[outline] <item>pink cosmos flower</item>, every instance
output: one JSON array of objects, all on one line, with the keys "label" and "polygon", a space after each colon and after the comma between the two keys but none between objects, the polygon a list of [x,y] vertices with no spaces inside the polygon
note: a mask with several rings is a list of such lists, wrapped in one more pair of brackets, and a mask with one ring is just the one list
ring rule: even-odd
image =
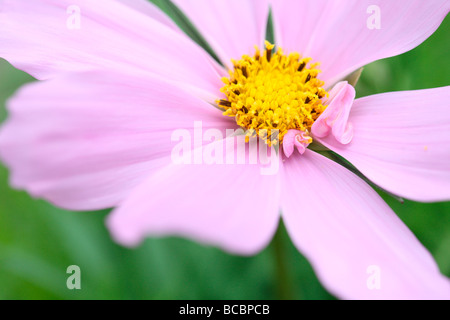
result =
[{"label": "pink cosmos flower", "polygon": [[[372,61],[400,54],[417,46],[434,32],[450,10],[448,0],[346,1],[174,0],[202,34],[225,67],[217,63],[153,5],[144,0],[88,1],[58,0],[0,0],[0,56],[42,81],[25,86],[9,102],[9,118],[0,130],[0,156],[11,170],[11,184],[59,206],[74,210],[91,210],[115,207],[107,223],[115,239],[124,245],[135,245],[147,235],[175,234],[189,237],[238,254],[255,254],[268,244],[277,228],[281,216],[295,245],[308,258],[324,286],[340,298],[450,299],[450,286],[427,251],[373,189],[357,175],[309,148],[310,138],[345,158],[374,183],[401,197],[424,202],[448,200],[450,196],[450,87],[375,95],[355,100],[353,86],[339,80]],[[290,62],[299,68],[291,77],[302,77],[302,88],[315,84],[329,93],[323,97],[311,88],[303,106],[309,105],[310,97],[327,107],[324,111],[305,115],[314,121],[310,130],[289,127],[284,137],[281,168],[277,175],[261,175],[257,165],[176,165],[171,162],[171,132],[183,128],[194,134],[194,122],[202,121],[203,129],[213,128],[223,130],[239,127],[234,117],[227,117],[215,106],[218,99],[233,112],[249,113],[235,108],[239,94],[220,91],[228,69],[247,79],[247,62],[270,63],[270,57],[255,56],[255,44],[262,48],[269,11],[271,7],[277,44],[287,53],[297,52],[320,63],[322,86],[311,64],[305,68],[298,59]],[[374,28],[367,27],[373,3],[380,11],[380,24]],[[377,287],[369,286],[371,270],[377,270],[379,278]],[[78,11],[75,27],[69,27],[68,15]],[[282,116],[267,116],[271,123],[285,124]],[[245,53],[251,59],[238,66],[238,61]],[[283,99],[299,92],[286,89]]]}]

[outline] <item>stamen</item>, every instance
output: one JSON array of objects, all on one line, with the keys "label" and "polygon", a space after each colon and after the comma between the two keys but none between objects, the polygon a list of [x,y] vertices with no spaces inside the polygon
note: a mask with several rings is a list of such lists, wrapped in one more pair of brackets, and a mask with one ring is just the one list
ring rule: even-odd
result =
[{"label": "stamen", "polygon": [[[319,63],[310,63],[311,58],[304,58],[295,52],[285,55],[280,47],[272,54],[274,45],[266,41],[263,54],[257,46],[253,57],[245,55],[238,61],[233,60],[234,69],[229,71],[229,77],[222,79],[225,85],[220,91],[226,95],[227,99],[218,100],[218,104],[225,109],[224,115],[234,117],[237,124],[247,130],[247,138],[256,135],[266,140],[269,145],[282,143],[284,137],[289,130],[297,130],[304,133],[310,132],[313,124],[326,108],[322,103],[322,98],[329,95],[322,87],[324,82],[316,78],[320,71],[317,67]],[[298,148],[308,145],[312,139],[308,136],[301,141],[297,141]]]},{"label": "stamen", "polygon": [[272,50],[266,50],[266,58],[268,62],[270,62],[272,53]]},{"label": "stamen", "polygon": [[303,70],[306,65],[306,63],[304,62],[302,62],[299,67],[298,70],[300,72]]},{"label": "stamen", "polygon": [[244,65],[244,68],[243,66],[241,70],[242,70],[243,77],[244,76],[246,79],[248,76],[247,69]]},{"label": "stamen", "polygon": [[309,73],[305,81],[305,83],[309,82],[311,80],[311,76]]},{"label": "stamen", "polygon": [[232,105],[233,104],[229,101],[221,99],[219,102],[219,105],[227,107],[231,107]]}]

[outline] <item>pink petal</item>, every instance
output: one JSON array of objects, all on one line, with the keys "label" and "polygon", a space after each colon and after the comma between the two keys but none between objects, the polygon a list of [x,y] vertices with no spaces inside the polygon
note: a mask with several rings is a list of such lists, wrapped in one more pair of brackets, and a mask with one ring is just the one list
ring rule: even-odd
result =
[{"label": "pink petal", "polygon": [[338,143],[329,138],[321,139],[322,143],[348,160],[373,182],[393,193],[403,197],[426,202],[450,200],[450,86],[433,89],[380,94],[358,99],[354,103],[349,120],[354,125],[354,136],[352,142],[345,146]]},{"label": "pink petal", "polygon": [[450,287],[448,279],[441,275],[432,257],[416,238],[373,189],[354,174],[328,159],[307,149],[303,156],[296,155],[285,162],[283,168],[284,175],[282,181],[282,215],[294,243],[301,252],[308,258],[322,283],[332,293],[341,298],[350,299],[450,299]]},{"label": "pink petal", "polygon": [[[362,66],[379,59],[397,55],[410,50],[417,46],[430,36],[438,27],[450,10],[450,2],[446,0],[425,1],[421,0],[375,0],[323,0],[319,1],[301,0],[271,0],[277,44],[287,51],[296,51],[311,58],[316,62],[321,62],[321,68],[323,72],[320,76],[326,83],[328,87]],[[377,5],[380,10],[380,29],[370,29],[368,25],[372,26],[372,18],[375,13],[373,5]]]},{"label": "pink petal", "polygon": [[323,138],[332,133],[335,139],[342,144],[349,144],[353,137],[353,127],[351,123],[348,119],[356,94],[354,88],[345,81],[337,83],[330,92],[330,95],[326,102],[327,108],[312,126],[312,133],[317,137]]},{"label": "pink petal", "polygon": [[151,2],[147,0],[132,0],[134,1],[126,0],[114,0],[131,8],[132,8],[138,12],[143,13],[149,17],[163,24],[180,33],[183,33],[174,22],[163,12],[155,5]]},{"label": "pink petal", "polygon": [[12,182],[15,187],[27,189],[34,196],[46,198],[59,206],[76,210],[88,210],[115,206],[127,196],[130,190],[143,181],[148,175],[168,162],[164,157],[169,156],[174,145],[171,141],[171,135],[174,130],[181,128],[192,130],[195,121],[201,120],[205,129],[210,127],[224,130],[236,125],[212,106],[177,87],[168,84],[157,78],[137,78],[120,74],[101,72],[93,72],[31,84],[21,90],[9,103],[9,118],[0,130],[0,156],[12,171]]},{"label": "pink petal", "polygon": [[74,5],[72,0],[37,0],[33,1],[23,0],[5,0],[0,2],[0,55],[17,67],[40,79],[46,79],[68,71],[82,71],[94,69],[119,69],[129,73],[152,73],[171,80],[182,82],[184,86],[194,86],[217,96],[222,85],[216,63],[199,47],[186,36],[173,27],[159,11],[148,3],[142,14],[135,9],[143,7],[143,2],[136,2],[132,7],[116,1],[99,1],[79,0],[75,4],[80,10],[80,29],[69,29],[74,19],[67,9]]},{"label": "pink petal", "polygon": [[239,59],[245,54],[252,56],[255,51],[254,46],[257,45],[262,49],[265,36],[269,9],[268,0],[175,0],[174,2],[181,8],[194,25],[204,37],[223,63],[229,68],[234,67],[230,59]]},{"label": "pink petal", "polygon": [[299,130],[295,130],[291,129],[284,135],[283,140],[283,152],[288,159],[292,154],[294,150],[294,145],[300,154],[302,154],[305,152],[311,141],[311,137],[308,134],[308,132],[304,132]]},{"label": "pink petal", "polygon": [[294,132],[297,130],[289,130],[284,137],[283,142],[283,151],[286,157],[289,158],[292,154],[294,152],[295,142],[295,135],[298,133]]},{"label": "pink petal", "polygon": [[[115,239],[121,244],[133,246],[137,244],[146,236],[176,235],[190,238],[209,244],[218,246],[232,253],[247,255],[257,253],[269,243],[277,227],[279,219],[279,175],[261,175],[261,166],[256,164],[252,165],[247,160],[246,164],[225,164],[169,165],[149,178],[133,191],[129,198],[109,216],[108,225]],[[235,155],[240,151],[235,150]]]}]

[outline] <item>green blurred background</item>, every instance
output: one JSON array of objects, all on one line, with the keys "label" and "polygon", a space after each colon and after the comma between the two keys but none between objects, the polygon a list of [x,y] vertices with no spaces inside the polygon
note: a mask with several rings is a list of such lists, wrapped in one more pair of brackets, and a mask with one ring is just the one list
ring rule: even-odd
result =
[{"label": "green blurred background", "polygon": [[[283,230],[277,244],[273,243],[261,253],[253,257],[239,257],[226,254],[220,250],[179,238],[152,238],[136,249],[123,248],[112,241],[104,223],[108,211],[83,213],[61,210],[41,200],[32,199],[26,192],[12,190],[8,183],[8,170],[0,165],[0,299],[280,299],[279,270],[276,263],[276,247],[283,246],[284,276],[291,287],[283,289],[294,299],[333,299],[320,284],[307,260],[296,250]],[[357,87],[358,96],[391,91],[429,88],[449,85],[450,65],[450,20],[448,16],[439,29],[424,43],[415,49],[400,56],[376,62],[366,66]],[[391,198],[382,194],[388,203],[433,255],[443,273],[450,277],[450,203],[423,204],[409,201],[402,204]],[[6,118],[5,102],[22,84],[34,80],[24,73],[13,68],[6,62],[0,59],[0,122]],[[80,265],[82,290],[68,290],[66,286],[66,268],[71,265]],[[180,18],[164,0],[154,0],[173,17]]]}]

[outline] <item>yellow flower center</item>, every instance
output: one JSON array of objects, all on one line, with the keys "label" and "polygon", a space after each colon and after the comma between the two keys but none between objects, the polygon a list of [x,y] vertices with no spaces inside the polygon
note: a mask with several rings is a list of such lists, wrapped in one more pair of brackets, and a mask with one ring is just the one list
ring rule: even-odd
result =
[{"label": "yellow flower center", "polygon": [[238,125],[247,130],[247,142],[249,137],[257,135],[265,140],[270,145],[276,145],[282,142],[287,131],[293,129],[309,133],[313,124],[326,108],[322,103],[322,98],[329,95],[322,87],[324,82],[316,78],[320,71],[316,67],[320,64],[316,63],[310,64],[311,58],[302,58],[299,53],[293,52],[286,56],[280,47],[276,53],[272,54],[274,46],[267,41],[265,43],[266,48],[262,54],[257,46],[254,57],[245,55],[238,61],[233,60],[234,69],[229,71],[229,78],[222,78],[225,85],[220,91],[226,95],[227,99],[217,100],[218,105],[225,110],[224,115],[234,117]]}]

